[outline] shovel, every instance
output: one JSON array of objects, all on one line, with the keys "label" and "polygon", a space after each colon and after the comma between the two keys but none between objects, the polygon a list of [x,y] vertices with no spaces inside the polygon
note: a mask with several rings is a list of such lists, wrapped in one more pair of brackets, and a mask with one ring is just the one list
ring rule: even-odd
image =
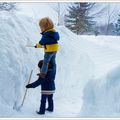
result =
[{"label": "shovel", "polygon": [[24,46],[27,47],[33,47],[35,46],[29,45]]},{"label": "shovel", "polygon": [[[14,107],[17,105],[14,105],[13,109],[16,109],[18,111],[21,109],[24,103],[26,96],[27,92],[27,88],[26,88],[23,99],[21,104],[18,108]],[[28,85],[30,83],[33,71],[34,70],[31,70],[28,82]]]}]

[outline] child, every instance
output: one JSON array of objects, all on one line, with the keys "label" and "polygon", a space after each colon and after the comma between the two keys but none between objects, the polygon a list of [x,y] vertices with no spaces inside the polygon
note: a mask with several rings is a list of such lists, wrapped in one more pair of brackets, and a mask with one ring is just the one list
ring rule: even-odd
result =
[{"label": "child", "polygon": [[56,68],[56,64],[55,60],[57,51],[58,51],[58,46],[59,48],[58,44],[59,36],[58,32],[55,31],[53,22],[52,21],[49,17],[44,17],[46,18],[42,18],[39,22],[39,25],[42,32],[41,35],[42,33],[42,37],[38,44],[35,45],[35,48],[44,48],[44,52],[45,52],[44,56],[44,60],[43,65],[41,71],[39,75],[41,76],[39,77],[45,78],[47,73],[49,61],[51,61],[51,65],[52,64],[54,68]]},{"label": "child", "polygon": [[[55,81],[54,83],[56,72],[56,68],[55,70],[51,63],[51,61],[49,62],[48,71],[46,77],[47,78],[43,78],[39,77],[38,80],[37,80],[34,82],[30,84],[26,85],[26,88],[34,88],[40,85],[41,85],[41,101],[40,110],[36,113],[41,114],[45,114],[45,110],[50,111],[48,112],[53,112],[54,108],[53,98],[53,94],[55,90]],[[38,64],[38,67],[41,69],[44,62],[43,61],[42,59]],[[48,107],[46,110],[46,99],[48,102]]]}]

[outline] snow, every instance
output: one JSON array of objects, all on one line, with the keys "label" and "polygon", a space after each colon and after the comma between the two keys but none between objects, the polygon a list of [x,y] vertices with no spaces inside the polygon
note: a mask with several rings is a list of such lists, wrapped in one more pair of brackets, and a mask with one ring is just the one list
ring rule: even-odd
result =
[{"label": "snow", "polygon": [[84,90],[83,103],[82,107],[81,112],[80,111],[81,116],[86,117],[119,117],[120,115],[120,94],[119,96],[120,90],[120,65],[119,65],[107,73],[107,75],[96,80],[92,79],[94,80],[89,81],[89,82],[86,86]]},{"label": "snow", "polygon": [[[21,4],[20,6],[22,10],[18,12],[13,14],[6,12],[0,12],[0,42],[0,81],[0,117],[28,117],[35,118],[43,117],[41,118],[54,117],[120,117],[120,103],[119,99],[120,97],[119,92],[120,87],[119,83],[120,75],[119,76],[120,68],[120,50],[119,43],[120,45],[119,37],[113,36],[78,36],[73,33],[69,30],[63,26],[56,26],[57,31],[60,33],[61,38],[59,42],[60,46],[60,50],[57,54],[56,62],[57,60],[57,73],[55,83],[56,81],[56,91],[54,95],[55,109],[53,113],[47,113],[41,117],[34,112],[39,109],[40,95],[40,87],[35,89],[28,89],[27,94],[24,105],[20,111],[15,110],[21,105],[23,96],[25,91],[25,87],[28,81],[29,76],[31,69],[33,72],[31,83],[37,79],[36,73],[39,73],[37,66],[38,61],[43,58],[44,53],[42,49],[29,48],[25,45],[35,45],[39,40],[41,36],[39,28],[37,23],[40,18],[46,16],[47,12],[43,15],[43,10],[39,12],[39,14],[37,17],[33,16],[36,12],[30,9],[33,8],[31,3],[27,9],[27,4]],[[57,18],[53,10],[46,4],[44,3],[36,10],[45,8],[45,10],[50,10],[52,16],[50,16],[57,25]],[[27,12],[31,10],[31,15]],[[33,6],[37,6],[35,3]]]},{"label": "snow", "polygon": [[20,14],[24,15],[23,14],[33,18],[37,22],[43,17],[49,16],[54,22],[56,25],[58,20],[57,13],[49,4],[51,3],[46,4],[44,3],[38,3],[32,2],[30,3],[26,3],[28,4],[23,3],[19,3],[18,6],[18,10],[20,10],[16,13]]},{"label": "snow", "polygon": [[[5,12],[1,13],[0,20],[1,20],[0,27],[3,29],[0,29],[0,33],[2,37],[0,38],[1,42],[1,49],[0,53],[2,61],[0,63],[0,67],[1,67],[0,71],[1,81],[0,86],[1,98],[0,100],[1,106],[4,110],[4,112],[0,112],[1,117],[7,116],[12,117],[37,117],[35,111],[39,109],[40,95],[40,88],[33,90],[28,90],[26,99],[23,107],[20,113],[12,110],[14,106],[16,108],[20,106],[25,90],[25,85],[27,84],[29,75],[32,68],[34,71],[34,75],[33,73],[32,81],[36,81],[37,65],[39,59],[43,59],[43,50],[31,48],[24,47],[28,44],[34,45],[38,42],[41,37],[39,33],[38,26],[33,19],[27,16],[18,14],[10,14]],[[83,87],[87,82],[88,78],[92,76],[93,70],[93,64],[87,54],[83,54],[82,50],[78,48],[76,43],[72,44],[76,38],[73,37],[77,35],[75,35],[63,26],[57,28],[59,33],[61,37],[60,44],[60,50],[57,55],[57,62],[58,66],[56,80],[56,87],[57,89],[55,95],[55,106],[57,106],[54,114],[46,115],[48,117],[64,117],[69,116],[74,117],[79,111],[81,104],[79,106],[78,103],[82,103],[80,98],[82,93]],[[73,111],[73,110],[68,108],[72,108],[76,106],[77,111]],[[65,108],[63,102],[67,103]],[[6,109],[12,112],[5,111]],[[70,40],[72,43],[68,44]],[[86,71],[86,67],[89,69]],[[32,99],[31,96],[35,96]],[[62,110],[64,106],[64,111]]]},{"label": "snow", "polygon": [[[16,101],[20,100],[22,93],[20,93],[23,91],[22,87],[25,83],[25,82],[28,78],[29,73],[32,68],[33,70],[33,68],[37,62],[37,57],[34,55],[32,50],[31,49],[27,49],[25,46],[27,43],[27,41],[33,42],[33,39],[38,39],[39,37],[39,33],[35,35],[30,36],[30,33],[38,32],[37,28],[33,26],[37,24],[35,24],[31,25],[31,22],[29,18],[29,21],[25,22],[26,21],[24,16],[23,15],[24,19],[22,17],[20,18],[14,15],[10,15],[6,13],[3,14],[2,13],[0,17],[1,21],[0,26],[2,29],[0,29],[0,50],[1,60],[0,63],[0,78],[2,82],[0,84],[1,88],[0,86],[1,98],[4,100],[5,104],[5,105],[9,105],[13,106]],[[36,61],[31,59],[32,58],[36,59]],[[29,31],[26,30],[29,28]],[[6,110],[5,114],[7,112]],[[29,60],[29,64],[28,62]],[[22,83],[21,81],[22,79]],[[10,94],[10,98],[9,96]],[[0,111],[0,113],[2,115],[1,113]]]}]

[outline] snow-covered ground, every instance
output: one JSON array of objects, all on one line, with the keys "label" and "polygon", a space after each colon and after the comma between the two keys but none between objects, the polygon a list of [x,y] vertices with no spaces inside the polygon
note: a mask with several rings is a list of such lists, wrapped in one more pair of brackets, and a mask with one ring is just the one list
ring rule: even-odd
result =
[{"label": "snow-covered ground", "polygon": [[[43,58],[43,50],[39,49],[31,48],[26,47],[27,44],[31,45],[35,45],[39,40],[41,36],[38,25],[37,20],[42,17],[47,16],[47,11],[44,15],[42,10],[40,11],[38,16],[36,17],[26,13],[24,13],[24,9],[29,11],[31,8],[22,7],[26,5],[21,5],[22,11],[15,14],[8,13],[4,12],[0,12],[0,76],[0,117],[93,117],[103,117],[120,116],[119,98],[120,88],[119,81],[120,83],[120,74],[119,76],[120,68],[120,48],[119,46],[120,42],[119,37],[105,36],[78,36],[73,33],[63,26],[56,26],[57,31],[60,33],[61,38],[59,42],[60,46],[60,49],[57,55],[57,66],[56,87],[56,91],[54,95],[55,107],[54,113],[47,113],[42,116],[36,115],[35,111],[39,109],[40,95],[40,87],[35,89],[29,89],[27,93],[26,99],[21,111],[17,111],[12,107],[16,108],[20,106],[25,91],[25,87],[28,81],[29,75],[31,70],[34,70],[31,82],[37,79],[36,73],[38,72],[37,65],[38,61]],[[52,8],[51,10],[44,2],[41,6],[39,10],[44,8],[52,12]],[[56,22],[57,17],[54,17],[55,14],[51,14],[54,16],[49,16]],[[36,11],[32,10],[33,14],[34,16]]]}]

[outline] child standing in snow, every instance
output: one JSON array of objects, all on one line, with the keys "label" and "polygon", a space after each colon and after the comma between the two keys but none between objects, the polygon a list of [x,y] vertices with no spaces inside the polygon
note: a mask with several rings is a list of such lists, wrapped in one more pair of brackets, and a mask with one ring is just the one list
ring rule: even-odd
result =
[{"label": "child standing in snow", "polygon": [[39,22],[39,24],[42,34],[41,32],[42,36],[42,37],[38,44],[35,45],[35,48],[44,48],[44,52],[45,52],[44,56],[44,60],[43,65],[41,71],[39,75],[41,76],[39,77],[45,78],[48,70],[48,65],[50,60],[51,62],[51,63],[55,69],[56,67],[56,61],[55,63],[56,54],[58,50],[58,44],[59,36],[58,32],[55,31],[53,22],[52,21],[49,17],[44,17],[46,18],[42,18]]},{"label": "child standing in snow", "polygon": [[[43,78],[39,77],[38,80],[32,83],[27,85],[26,88],[34,88],[40,85],[41,85],[41,101],[40,110],[36,113],[41,114],[45,114],[45,110],[50,111],[48,112],[53,112],[54,108],[53,98],[53,94],[55,90],[55,81],[54,83],[56,72],[56,70],[52,65],[50,60],[48,67],[48,71],[46,77],[47,78]],[[42,59],[38,64],[38,67],[41,69],[44,62],[43,61]],[[48,107],[46,110],[46,100],[48,100]]]}]

